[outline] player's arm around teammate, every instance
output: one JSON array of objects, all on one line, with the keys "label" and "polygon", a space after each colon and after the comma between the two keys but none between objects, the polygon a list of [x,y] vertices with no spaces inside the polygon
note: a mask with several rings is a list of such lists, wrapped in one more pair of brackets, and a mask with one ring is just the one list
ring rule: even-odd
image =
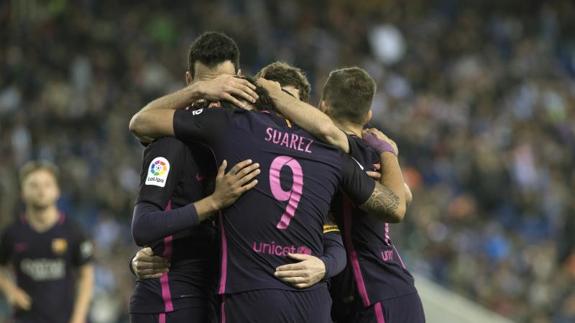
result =
[{"label": "player's arm around teammate", "polygon": [[[344,152],[349,153],[350,149],[347,134],[337,127],[328,115],[323,112],[304,102],[298,100],[283,91],[280,87],[278,83],[269,81],[264,79],[259,79],[258,84],[262,86],[268,91],[278,110],[288,118],[306,130],[315,135],[322,140],[337,147]],[[400,167],[397,159],[397,155],[387,151],[381,153],[381,176],[380,183],[391,192],[384,193],[385,189],[380,187],[376,187],[380,198],[386,197],[386,203],[390,203],[387,211],[386,222],[399,222],[403,219],[406,209],[407,196]],[[370,205],[379,208],[385,205]],[[371,199],[370,203],[376,201]],[[326,104],[323,100],[321,104]]]},{"label": "player's arm around teammate", "polygon": [[[211,101],[227,100],[239,107],[246,107],[246,103],[236,98],[240,98],[248,102],[255,102],[258,97],[255,91],[255,86],[247,80],[236,76],[228,75],[223,75],[210,80],[194,82],[186,87],[180,90],[162,97],[151,102],[132,117],[129,127],[132,132],[143,142],[151,142],[153,139],[161,136],[163,132],[151,131],[158,128],[154,127],[161,123],[163,129],[173,134],[172,116],[175,110],[184,109],[200,99],[205,99]],[[148,132],[147,136],[141,135]]]}]

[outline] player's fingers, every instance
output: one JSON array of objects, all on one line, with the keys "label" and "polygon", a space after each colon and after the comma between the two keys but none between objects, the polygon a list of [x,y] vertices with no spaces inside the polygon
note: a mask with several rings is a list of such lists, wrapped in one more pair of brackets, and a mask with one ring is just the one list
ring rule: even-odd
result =
[{"label": "player's fingers", "polygon": [[252,99],[251,102],[255,102],[257,100],[258,96],[256,92],[255,93],[256,87],[256,86],[252,84],[252,83],[245,79],[237,79],[237,83],[235,84],[236,88],[242,91],[246,94]]},{"label": "player's fingers", "polygon": [[297,283],[299,284],[294,284],[293,286],[300,289],[307,288],[311,286],[309,283]]},{"label": "player's fingers", "polygon": [[251,89],[255,91],[256,89],[256,85],[249,81],[247,79],[241,78],[241,79],[244,83],[246,85]]},{"label": "player's fingers", "polygon": [[140,253],[144,255],[154,256],[153,255],[153,251],[150,247],[146,247],[142,249],[137,253]]},{"label": "player's fingers", "polygon": [[368,171],[366,172],[369,177],[373,179],[378,180],[381,178],[381,173],[372,171]]},{"label": "player's fingers", "polygon": [[380,163],[375,163],[374,162],[373,167],[375,170],[380,170],[381,168],[381,167]]},{"label": "player's fingers", "polygon": [[137,270],[154,269],[158,269],[169,268],[169,262],[166,261],[162,258],[157,257],[160,259],[157,259],[157,258],[153,261],[148,262],[138,261],[135,266]]},{"label": "player's fingers", "polygon": [[277,277],[281,280],[288,283],[295,284],[304,283],[308,283],[307,278],[301,277]]},{"label": "player's fingers", "polygon": [[246,176],[252,172],[259,169],[260,164],[258,163],[254,163],[240,169],[236,174],[236,177],[238,180]]},{"label": "player's fingers", "polygon": [[251,181],[257,177],[261,172],[262,171],[258,168],[257,168],[239,179],[238,182],[239,185],[242,186],[247,183]]},{"label": "player's fingers", "polygon": [[305,264],[299,263],[295,263],[291,264],[288,264],[280,266],[279,265],[276,269],[276,272],[283,271],[301,270],[306,269],[306,268]]},{"label": "player's fingers", "polygon": [[241,187],[241,192],[243,193],[247,191],[252,189],[253,188],[258,184],[258,180],[257,179]]},{"label": "player's fingers", "polygon": [[254,162],[250,159],[249,159],[242,161],[233,166],[231,170],[229,170],[227,174],[233,175],[237,174],[240,170],[253,163]]},{"label": "player's fingers", "polygon": [[276,271],[274,274],[275,276],[279,278],[298,277],[302,277],[304,278],[309,276],[309,272],[307,270],[303,270],[302,268],[302,270],[298,270],[280,271]]},{"label": "player's fingers", "polygon": [[160,273],[157,273],[144,275],[140,275],[139,278],[142,279],[152,279],[161,278],[164,273],[164,272]]},{"label": "player's fingers", "polygon": [[248,109],[248,105],[244,102],[242,102],[234,97],[234,96],[228,93],[225,93],[222,95],[223,99],[224,99],[230,102],[234,105],[240,108],[247,109]]},{"label": "player's fingers", "polygon": [[235,96],[247,101],[253,103],[257,100],[257,94],[246,86],[232,86],[228,88],[227,92]]},{"label": "player's fingers", "polygon": [[223,160],[222,163],[218,169],[217,176],[216,176],[218,179],[223,177],[225,174],[225,170],[227,167],[227,160]]}]

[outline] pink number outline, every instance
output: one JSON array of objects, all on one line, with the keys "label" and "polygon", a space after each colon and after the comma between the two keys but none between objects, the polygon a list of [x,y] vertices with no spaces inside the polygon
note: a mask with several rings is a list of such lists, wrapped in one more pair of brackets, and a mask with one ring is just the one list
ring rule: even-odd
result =
[{"label": "pink number outline", "polygon": [[[288,227],[292,219],[295,215],[296,210],[299,204],[303,190],[303,171],[301,165],[297,160],[287,156],[278,156],[271,163],[269,175],[270,189],[275,199],[282,202],[289,201],[276,227],[277,229],[284,230]],[[290,190],[286,191],[281,187],[280,178],[281,169],[286,166],[291,169],[293,176],[293,183]]]}]

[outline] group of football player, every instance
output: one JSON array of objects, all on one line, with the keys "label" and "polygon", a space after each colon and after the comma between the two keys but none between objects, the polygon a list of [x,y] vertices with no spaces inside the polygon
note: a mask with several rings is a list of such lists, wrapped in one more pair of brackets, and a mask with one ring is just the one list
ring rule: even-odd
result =
[{"label": "group of football player", "polygon": [[219,32],[207,32],[198,37],[190,47],[185,87],[149,103],[133,116],[129,128],[145,146],[140,189],[132,220],[132,233],[136,243],[143,247],[131,261],[130,267],[138,278],[130,304],[130,318],[135,322],[425,322],[423,308],[411,276],[390,238],[390,223],[402,221],[412,196],[402,177],[396,144],[379,130],[365,127],[371,118],[371,106],[377,85],[366,71],[357,67],[336,69],[330,73],[321,92],[321,99],[318,108],[309,105],[311,86],[301,69],[282,62],[275,62],[262,68],[253,79],[241,74],[238,45],[230,38]]}]

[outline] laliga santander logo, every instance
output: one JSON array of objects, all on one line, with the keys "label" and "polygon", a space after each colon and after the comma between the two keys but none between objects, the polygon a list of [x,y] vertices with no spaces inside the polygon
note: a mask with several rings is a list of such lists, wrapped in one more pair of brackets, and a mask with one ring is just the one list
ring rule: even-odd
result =
[{"label": "laliga santander logo", "polygon": [[170,163],[166,158],[162,157],[155,157],[150,164],[148,172],[145,183],[145,185],[149,185],[161,187],[165,187],[170,169]]},{"label": "laliga santander logo", "polygon": [[150,165],[150,173],[154,175],[155,176],[162,176],[168,172],[168,166],[167,162],[163,160],[158,159]]}]

